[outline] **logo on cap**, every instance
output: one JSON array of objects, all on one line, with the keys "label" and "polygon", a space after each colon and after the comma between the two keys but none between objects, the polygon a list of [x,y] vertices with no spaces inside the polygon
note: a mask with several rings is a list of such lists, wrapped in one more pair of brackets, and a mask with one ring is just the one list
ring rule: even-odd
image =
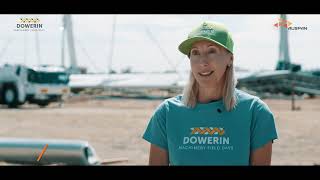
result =
[{"label": "logo on cap", "polygon": [[204,23],[200,31],[201,31],[201,33],[207,34],[207,35],[215,33],[215,30],[210,27],[209,27],[207,23]]}]

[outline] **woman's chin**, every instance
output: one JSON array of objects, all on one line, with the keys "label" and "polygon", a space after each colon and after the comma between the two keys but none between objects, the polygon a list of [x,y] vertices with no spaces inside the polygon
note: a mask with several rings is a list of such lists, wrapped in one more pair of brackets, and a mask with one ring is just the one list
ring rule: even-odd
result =
[{"label": "woman's chin", "polygon": [[211,81],[213,80],[200,80],[202,81],[198,81],[199,87],[202,88],[210,88],[215,87],[217,83],[213,82]]}]

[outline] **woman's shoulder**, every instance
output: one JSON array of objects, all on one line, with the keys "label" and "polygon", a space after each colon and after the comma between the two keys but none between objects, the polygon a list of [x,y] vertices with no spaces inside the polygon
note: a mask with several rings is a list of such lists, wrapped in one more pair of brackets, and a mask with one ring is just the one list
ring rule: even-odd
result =
[{"label": "woman's shoulder", "polygon": [[236,88],[235,91],[235,93],[239,101],[240,100],[247,101],[259,99],[260,98],[254,95],[250,94],[249,93],[242,90]]},{"label": "woman's shoulder", "polygon": [[173,108],[171,107],[178,107],[183,106],[182,99],[182,94],[178,94],[178,95],[164,99],[160,104],[159,107],[168,109],[169,107]]},{"label": "woman's shoulder", "polygon": [[236,89],[236,93],[237,99],[239,104],[247,104],[251,106],[252,107],[257,108],[261,107],[269,109],[268,108],[268,107],[266,103],[262,100],[258,96],[250,94],[249,93],[242,90]]},{"label": "woman's shoulder", "polygon": [[237,99],[240,102],[253,102],[262,100],[258,97],[258,96],[250,94],[249,93],[239,89],[236,89],[235,92]]},{"label": "woman's shoulder", "polygon": [[163,101],[163,103],[166,103],[166,105],[181,106],[182,104],[182,94],[178,94],[178,95],[168,98]]}]

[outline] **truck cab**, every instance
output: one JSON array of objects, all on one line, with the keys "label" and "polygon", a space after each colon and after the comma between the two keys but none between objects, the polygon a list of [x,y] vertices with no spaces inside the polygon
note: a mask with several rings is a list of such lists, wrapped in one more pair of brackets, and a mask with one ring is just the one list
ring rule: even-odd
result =
[{"label": "truck cab", "polygon": [[27,102],[31,104],[37,104],[41,107],[45,107],[52,102],[57,102],[62,101],[64,97],[68,95],[70,91],[69,85],[69,75],[66,70],[67,69],[57,66],[51,66],[45,65],[34,67],[28,67],[24,65],[11,65],[7,64],[0,68],[0,104],[5,104],[9,107],[17,107]]}]

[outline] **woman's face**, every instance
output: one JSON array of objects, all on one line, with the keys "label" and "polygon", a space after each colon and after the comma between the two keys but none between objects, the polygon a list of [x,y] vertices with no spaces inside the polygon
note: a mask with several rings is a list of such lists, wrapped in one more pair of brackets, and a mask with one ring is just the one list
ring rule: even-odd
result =
[{"label": "woman's face", "polygon": [[226,50],[226,49],[221,46],[211,42],[203,40],[205,41],[199,41],[193,44],[191,49],[189,58],[190,58],[191,69],[194,76],[197,82],[199,83],[200,87],[214,87],[221,86],[227,66],[232,64],[233,59],[233,55]]}]

